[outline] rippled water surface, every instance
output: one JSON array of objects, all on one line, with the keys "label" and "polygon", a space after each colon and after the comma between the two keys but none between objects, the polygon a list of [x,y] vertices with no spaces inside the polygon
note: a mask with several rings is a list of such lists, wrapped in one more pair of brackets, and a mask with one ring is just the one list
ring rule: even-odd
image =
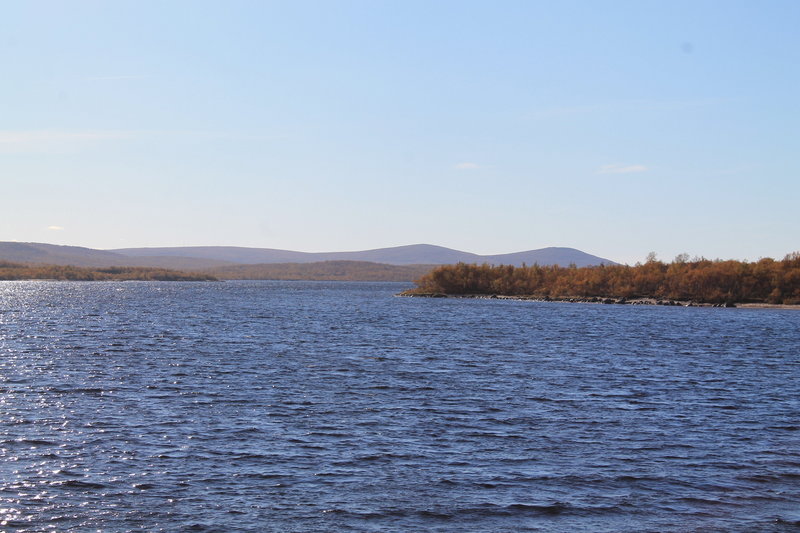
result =
[{"label": "rippled water surface", "polygon": [[0,287],[0,531],[418,531],[797,531],[800,523],[800,311],[620,306],[483,300],[435,300],[392,297],[405,285],[301,282],[120,283],[1,282]]}]

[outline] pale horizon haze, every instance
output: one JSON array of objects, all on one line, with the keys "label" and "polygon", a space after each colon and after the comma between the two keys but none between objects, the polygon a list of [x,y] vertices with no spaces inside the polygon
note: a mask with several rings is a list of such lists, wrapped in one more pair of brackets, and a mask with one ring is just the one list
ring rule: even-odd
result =
[{"label": "pale horizon haze", "polygon": [[680,253],[722,259],[780,258],[800,248],[800,31],[800,3],[792,1],[550,2],[229,1],[46,1],[4,2],[0,28],[0,192],[0,241],[43,242],[105,249],[150,246],[228,245],[311,251],[363,250],[424,242],[486,255],[557,246],[571,247],[620,262],[635,263],[652,251],[666,261]]}]

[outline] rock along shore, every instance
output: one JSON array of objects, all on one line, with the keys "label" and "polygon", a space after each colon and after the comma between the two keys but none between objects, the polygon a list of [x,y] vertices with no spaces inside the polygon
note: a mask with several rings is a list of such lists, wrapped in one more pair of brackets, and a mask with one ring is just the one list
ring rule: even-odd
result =
[{"label": "rock along shore", "polygon": [[640,305],[678,306],[685,307],[735,307],[739,306],[748,307],[800,307],[800,306],[771,306],[767,304],[701,303],[690,301],[682,301],[665,299],[645,298],[630,298],[578,297],[548,297],[526,296],[510,296],[493,294],[489,295],[483,294],[461,294],[457,295],[440,293],[413,293],[407,292],[398,294],[398,296],[409,297],[448,298],[486,299],[524,300],[529,301],[552,302],[584,303],[595,304]]}]

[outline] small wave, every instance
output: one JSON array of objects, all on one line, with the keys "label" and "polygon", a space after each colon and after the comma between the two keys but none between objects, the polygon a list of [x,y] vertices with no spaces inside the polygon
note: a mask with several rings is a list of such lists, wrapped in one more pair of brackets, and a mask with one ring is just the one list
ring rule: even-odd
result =
[{"label": "small wave", "polygon": [[784,480],[795,480],[800,479],[800,472],[784,472],[783,473],[755,474],[738,476],[739,480],[764,483],[772,483]]},{"label": "small wave", "polygon": [[70,470],[65,469],[61,469],[53,472],[55,474],[64,476],[69,477],[81,477],[84,475]]},{"label": "small wave", "polygon": [[[438,516],[445,516],[456,518],[466,516],[486,517],[503,516],[527,516],[558,515],[563,513],[571,508],[568,504],[561,502],[553,502],[544,504],[516,503],[505,505],[489,504],[481,505],[474,507],[458,508],[448,512],[440,511],[432,511]],[[433,513],[429,510],[415,512],[415,514],[422,515],[422,513]]]},{"label": "small wave", "polygon": [[663,481],[665,478],[661,476],[654,476],[642,475],[640,476],[628,474],[623,474],[613,478],[614,481],[627,482],[655,481],[658,482]]},{"label": "small wave", "polygon": [[363,455],[355,457],[355,461],[364,461],[368,462],[392,459],[403,459],[410,460],[423,458],[419,455],[406,454],[386,453],[377,453],[375,454],[371,454]]},{"label": "small wave", "polygon": [[723,501],[719,499],[713,498],[693,497],[689,496],[680,498],[680,500],[685,502],[704,505],[730,505],[730,502]]},{"label": "small wave", "polygon": [[283,474],[269,473],[244,473],[242,474],[236,474],[235,477],[241,477],[253,479],[275,479],[287,477]]},{"label": "small wave", "polygon": [[342,431],[329,431],[331,432],[323,431],[313,431],[308,433],[309,436],[335,437],[344,438],[351,437],[352,435],[348,433],[340,432]]},{"label": "small wave", "polygon": [[518,503],[509,505],[505,507],[506,511],[512,514],[526,514],[531,513],[560,514],[566,511],[570,506],[560,502],[554,502],[556,503],[541,505],[524,504]]},{"label": "small wave", "polygon": [[[481,427],[472,427],[458,432],[458,436],[484,438],[482,437],[497,438],[526,438],[522,435],[516,433],[504,431],[504,428],[490,429],[485,429]],[[493,421],[484,419],[483,421],[489,422],[495,425],[500,425]]]},{"label": "small wave", "polygon": [[778,516],[774,518],[774,522],[778,524],[782,524],[794,526],[800,526],[800,517],[788,517]]},{"label": "small wave", "polygon": [[262,432],[262,429],[255,427],[248,427],[246,428],[235,429],[230,432],[234,435],[240,435],[257,434]]},{"label": "small wave", "polygon": [[508,517],[523,516],[550,516],[562,514],[571,508],[563,502],[554,502],[549,504],[535,504],[515,503],[507,505],[486,504],[473,507],[446,509],[436,508],[421,509],[403,508],[391,508],[368,512],[356,512],[338,508],[327,509],[322,512],[328,514],[347,515],[360,519],[378,519],[394,517],[412,517],[442,520],[464,519],[466,517],[476,518],[483,517],[497,517],[504,516]]},{"label": "small wave", "polygon": [[228,452],[222,452],[221,454],[228,456],[229,460],[267,460],[272,458],[273,456],[268,454],[256,453],[242,453],[232,454]]},{"label": "small wave", "polygon": [[445,520],[452,519],[453,515],[449,513],[428,510],[417,511],[417,516],[424,518],[438,519]]},{"label": "small wave", "polygon": [[105,484],[79,480],[75,480],[59,481],[51,483],[51,485],[73,488],[90,489],[99,489],[106,488]]},{"label": "small wave", "polygon": [[110,392],[102,388],[84,387],[53,387],[47,389],[47,392],[59,394],[102,394],[106,392]]},{"label": "small wave", "polygon": [[19,520],[8,519],[2,521],[2,525],[8,527],[12,529],[21,529],[25,532],[25,528],[29,527],[30,523]]},{"label": "small wave", "polygon": [[215,532],[219,531],[219,527],[208,524],[200,523],[191,523],[180,529],[183,531],[196,532]]},{"label": "small wave", "polygon": [[55,446],[59,443],[51,441],[42,439],[37,439],[23,438],[21,439],[17,439],[11,442],[18,444],[36,446]]}]

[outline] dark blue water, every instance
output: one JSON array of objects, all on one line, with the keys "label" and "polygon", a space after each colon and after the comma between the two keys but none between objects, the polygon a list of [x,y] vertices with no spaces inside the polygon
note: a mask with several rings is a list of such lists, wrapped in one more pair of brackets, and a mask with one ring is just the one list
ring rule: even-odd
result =
[{"label": "dark blue water", "polygon": [[0,531],[566,531],[798,531],[800,516],[800,311],[654,307],[475,300],[435,300],[392,297],[405,285],[301,282],[125,283],[0,282]]}]

